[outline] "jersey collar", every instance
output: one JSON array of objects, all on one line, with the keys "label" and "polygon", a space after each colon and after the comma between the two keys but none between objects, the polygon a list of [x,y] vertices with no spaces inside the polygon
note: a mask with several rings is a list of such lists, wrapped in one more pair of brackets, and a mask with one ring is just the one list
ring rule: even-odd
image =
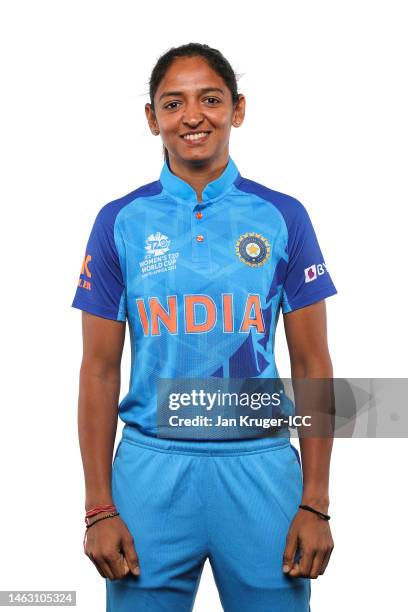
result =
[{"label": "jersey collar", "polygon": [[[202,204],[220,198],[225,194],[240,175],[237,167],[231,157],[229,156],[227,165],[222,174],[216,179],[206,185],[202,193]],[[195,190],[185,181],[173,173],[170,169],[166,160],[163,165],[159,179],[165,191],[177,198],[197,204],[197,196]]]}]

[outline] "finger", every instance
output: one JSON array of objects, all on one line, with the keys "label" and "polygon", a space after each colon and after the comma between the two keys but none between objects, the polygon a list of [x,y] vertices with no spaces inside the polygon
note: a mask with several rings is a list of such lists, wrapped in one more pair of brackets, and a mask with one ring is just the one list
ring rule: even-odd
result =
[{"label": "finger", "polygon": [[122,564],[123,568],[122,577],[126,576],[129,572],[130,570],[125,557],[122,554]]},{"label": "finger", "polygon": [[300,574],[299,563],[297,562],[295,562],[292,567],[288,574],[291,577],[298,577]]},{"label": "finger", "polygon": [[294,559],[297,548],[297,539],[298,541],[297,535],[293,530],[289,530],[288,536],[287,536],[285,548],[283,556],[283,564],[282,571],[285,573],[289,573],[292,568],[294,563]]},{"label": "finger", "polygon": [[114,579],[120,579],[124,577],[128,573],[129,569],[125,559],[119,550],[117,550],[112,553],[104,557],[104,561],[106,562],[110,569]]},{"label": "finger", "polygon": [[108,578],[112,581],[113,577],[108,566],[106,566],[103,560],[104,559],[94,557],[91,553],[88,555],[91,560],[95,566],[99,573],[103,578]]},{"label": "finger", "polygon": [[299,568],[300,576],[309,577],[315,553],[316,552],[312,549],[302,550],[301,560],[300,558]]},{"label": "finger", "polygon": [[310,572],[310,578],[312,579],[316,579],[321,573],[321,569],[323,561],[325,557],[325,552],[323,551],[317,551],[315,555],[314,556]]},{"label": "finger", "polygon": [[138,557],[134,545],[133,537],[129,539],[124,539],[122,542],[123,553],[129,569],[136,576],[140,575],[140,565]]},{"label": "finger", "polygon": [[296,550],[295,557],[292,569],[289,574],[291,577],[295,577],[300,576],[300,561],[302,553],[301,544],[300,546],[299,538],[298,540],[298,546]]},{"label": "finger", "polygon": [[294,577],[296,576],[308,577],[311,567],[314,555],[314,550],[305,549],[307,550],[301,548],[300,553],[300,559],[299,563],[295,564],[292,572],[289,574]]},{"label": "finger", "polygon": [[332,548],[329,548],[324,557],[323,562],[322,561],[321,575],[323,575],[326,569],[329,562],[332,551]]}]

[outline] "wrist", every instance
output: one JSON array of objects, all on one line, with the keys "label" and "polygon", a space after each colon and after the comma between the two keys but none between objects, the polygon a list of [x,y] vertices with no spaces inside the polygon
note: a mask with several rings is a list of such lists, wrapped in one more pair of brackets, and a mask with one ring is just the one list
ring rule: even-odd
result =
[{"label": "wrist", "polygon": [[86,526],[87,528],[91,527],[94,523],[99,522],[102,520],[119,516],[119,512],[115,509],[113,509],[109,512],[105,512],[99,513],[90,517],[86,517],[85,520]]},{"label": "wrist", "polygon": [[98,495],[98,496],[86,498],[85,505],[85,511],[87,512],[95,507],[104,506],[114,505],[114,503],[111,495],[101,496],[103,495]]},{"label": "wrist", "polygon": [[116,507],[112,502],[112,504],[100,505],[91,508],[86,510],[85,515],[85,522],[89,527],[94,521],[98,521],[104,518],[112,517],[112,513],[118,514]]},{"label": "wrist", "polygon": [[324,495],[308,494],[304,492],[300,503],[303,505],[308,505],[327,515],[330,502],[328,495]]}]

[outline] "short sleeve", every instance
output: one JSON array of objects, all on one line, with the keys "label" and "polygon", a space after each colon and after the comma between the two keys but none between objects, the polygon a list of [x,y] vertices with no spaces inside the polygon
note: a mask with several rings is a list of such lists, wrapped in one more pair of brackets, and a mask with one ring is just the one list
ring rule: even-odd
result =
[{"label": "short sleeve", "polygon": [[122,321],[126,321],[126,294],[117,245],[115,239],[115,224],[116,216],[115,209],[110,205],[105,205],[99,212],[94,222],[87,244],[75,295],[71,306],[105,318]]},{"label": "short sleeve", "polygon": [[282,312],[285,314],[331,296],[337,293],[320,248],[314,228],[306,208],[298,200],[293,200],[294,205],[292,212],[288,217],[287,225],[288,231],[288,241],[287,245],[288,257],[286,275],[283,286],[282,301]]}]

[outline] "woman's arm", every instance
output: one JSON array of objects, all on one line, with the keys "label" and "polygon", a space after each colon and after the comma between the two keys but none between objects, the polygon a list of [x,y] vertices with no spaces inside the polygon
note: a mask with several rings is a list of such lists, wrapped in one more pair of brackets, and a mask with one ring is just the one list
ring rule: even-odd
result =
[{"label": "woman's arm", "polygon": [[[310,306],[305,307],[284,315],[284,326],[290,355],[292,379],[330,379],[334,376],[328,348],[327,339],[326,310],[324,301],[320,301]],[[308,504],[326,514],[329,506],[329,475],[330,459],[333,441],[332,437],[319,438],[299,437],[302,459],[304,486],[302,504]]]},{"label": "woman's arm", "polygon": [[[78,412],[78,430],[80,447],[84,471],[86,496],[85,503],[86,510],[99,505],[112,504],[111,478],[112,474],[112,459],[118,416],[118,403],[120,391],[120,369],[126,326],[124,322],[107,319],[83,311],[82,318],[83,346],[83,355],[80,372]],[[85,553],[93,561],[101,575],[105,578],[114,579],[123,577],[129,570],[138,575],[138,562],[131,535],[118,515],[99,522],[87,530]],[[95,515],[92,521],[99,517]]]},{"label": "woman's arm", "polygon": [[[333,372],[327,341],[326,309],[324,299],[309,306],[294,311],[284,315],[284,324],[290,357],[292,379],[296,388],[296,379],[332,379]],[[327,522],[305,510],[299,510],[288,535],[288,542],[285,553],[284,564],[292,568],[287,572],[291,576],[308,576],[314,578],[323,573],[328,563],[333,546],[330,530]],[[330,460],[333,441],[332,437],[300,437],[303,475],[303,493],[301,503],[309,505],[326,514],[329,506],[329,478]],[[293,564],[294,553],[298,544],[302,551],[302,559],[300,564]],[[328,412],[331,406],[327,406]]]},{"label": "woman's arm", "polygon": [[86,496],[85,506],[87,510],[97,505],[111,504],[111,470],[113,450],[117,426],[118,414],[117,409],[120,390],[120,367],[126,327],[124,323],[95,316],[84,311],[82,315],[83,355],[80,372],[78,411],[78,434],[84,471]]}]

